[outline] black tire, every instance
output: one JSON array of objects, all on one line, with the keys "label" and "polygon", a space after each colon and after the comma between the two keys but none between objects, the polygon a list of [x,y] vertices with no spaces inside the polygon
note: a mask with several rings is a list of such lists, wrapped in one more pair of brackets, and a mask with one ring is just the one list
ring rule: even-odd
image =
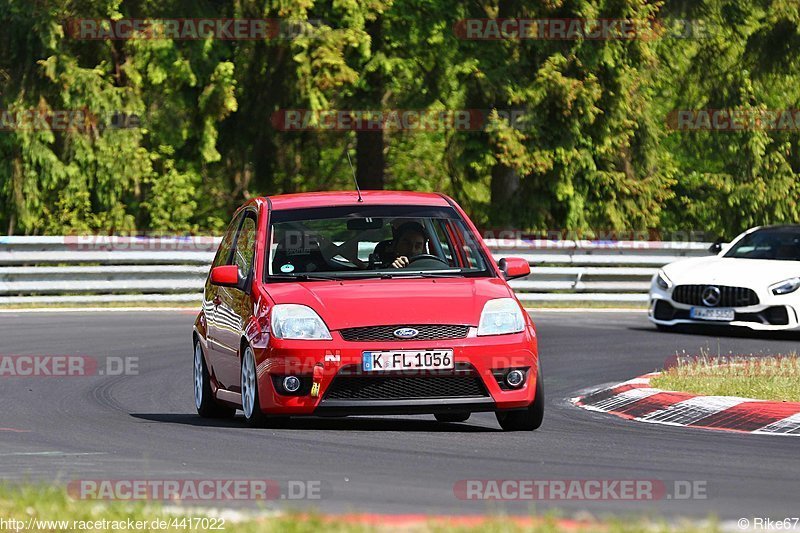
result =
[{"label": "black tire", "polygon": [[[255,373],[255,364],[254,355],[250,347],[246,345],[242,358],[241,373],[242,389],[242,409],[245,416],[245,420],[248,425],[252,427],[281,427],[288,421],[288,417],[276,416],[271,416],[264,413],[260,408],[260,397],[258,381],[253,375],[254,379],[249,381],[253,396],[251,405],[246,406],[244,402],[248,401],[245,397],[245,373],[251,370]],[[253,366],[246,366],[249,364]]]},{"label": "black tire", "polygon": [[471,414],[470,412],[447,412],[443,413],[435,413],[434,415],[437,421],[441,422],[452,423],[464,422],[470,418]]},{"label": "black tire", "polygon": [[208,371],[199,340],[195,340],[193,365],[194,377],[195,402],[197,413],[204,418],[213,418],[218,419],[231,418],[235,416],[236,409],[225,405],[220,404],[214,399],[210,381],[210,375]]},{"label": "black tire", "polygon": [[537,375],[534,401],[528,408],[519,410],[503,411],[496,412],[496,417],[501,427],[504,431],[532,431],[537,429],[541,426],[544,415],[544,406],[545,400],[541,368],[537,368]]},{"label": "black tire", "polygon": [[241,380],[242,408],[247,424],[253,427],[262,427],[266,426],[267,418],[260,408],[260,397],[258,389],[258,381],[256,376],[254,355],[250,347],[246,346],[242,356],[242,360],[240,376]]}]

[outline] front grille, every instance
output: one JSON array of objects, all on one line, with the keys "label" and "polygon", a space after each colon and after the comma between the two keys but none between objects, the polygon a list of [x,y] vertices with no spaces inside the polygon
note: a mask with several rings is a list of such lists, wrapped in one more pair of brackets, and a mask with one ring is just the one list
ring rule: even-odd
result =
[{"label": "front grille", "polygon": [[707,306],[703,301],[703,293],[707,287],[717,287],[720,291],[720,302],[714,307],[743,307],[757,305],[759,304],[759,299],[756,293],[752,290],[747,288],[711,285],[679,285],[674,288],[672,295],[673,300],[680,303],[697,306]]},{"label": "front grille", "polygon": [[[426,340],[457,339],[466,337],[469,330],[469,326],[463,325],[395,325],[391,326],[381,326],[359,327],[339,330],[345,341],[409,341]],[[403,328],[412,328],[418,330],[418,335],[412,338],[404,339],[394,336],[395,331]]]},{"label": "front grille", "polygon": [[464,375],[436,376],[337,376],[329,388],[325,396],[325,400],[393,400],[480,397],[487,397],[488,394],[480,378],[472,372]]},{"label": "front grille", "polygon": [[[756,313],[743,313],[739,312],[735,313],[734,321],[739,322],[748,322],[772,325],[788,325],[790,320],[788,311],[785,306],[772,306]],[[668,321],[673,320],[689,320],[691,319],[689,310],[677,309],[670,305],[669,303],[659,299],[656,303],[654,311],[654,318],[658,320]]]}]

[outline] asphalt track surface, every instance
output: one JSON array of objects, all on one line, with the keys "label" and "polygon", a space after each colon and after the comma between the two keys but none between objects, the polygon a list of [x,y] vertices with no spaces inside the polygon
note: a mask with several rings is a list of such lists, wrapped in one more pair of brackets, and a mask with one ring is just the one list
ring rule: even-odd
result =
[{"label": "asphalt track surface", "polygon": [[[538,327],[547,401],[544,426],[536,432],[502,433],[492,414],[476,414],[465,424],[440,424],[430,416],[299,419],[280,429],[250,429],[241,421],[211,422],[198,418],[193,406],[190,335],[193,313],[161,311],[126,313],[40,313],[0,314],[0,355],[57,354],[139,358],[137,375],[76,377],[0,377],[0,479],[8,481],[44,481],[65,484],[78,479],[272,479],[286,485],[290,480],[321,480],[321,500],[251,502],[233,504],[255,508],[311,507],[326,512],[426,513],[460,515],[503,509],[514,514],[557,508],[567,517],[584,510],[600,517],[637,515],[703,518],[713,514],[727,521],[745,517],[791,517],[800,515],[798,492],[800,485],[799,438],[737,434],[636,423],[575,408],[567,400],[585,389],[617,382],[660,368],[666,358],[678,352],[696,353],[777,354],[799,349],[798,335],[765,335],[712,332],[657,333],[642,313],[532,312]],[[706,499],[660,499],[652,501],[595,501],[579,500],[490,502],[461,500],[454,493],[455,482],[469,479],[606,480],[657,480],[671,487],[674,480],[702,482],[706,488]]]}]

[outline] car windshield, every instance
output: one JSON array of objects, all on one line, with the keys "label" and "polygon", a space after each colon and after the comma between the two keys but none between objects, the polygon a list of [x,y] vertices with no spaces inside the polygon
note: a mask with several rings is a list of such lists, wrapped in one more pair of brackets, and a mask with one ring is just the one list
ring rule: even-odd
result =
[{"label": "car windshield", "polygon": [[271,214],[266,278],[276,281],[298,279],[306,281],[370,277],[388,278],[429,276],[436,277],[493,276],[484,253],[474,236],[454,209],[420,206],[347,206],[336,207],[275,211]]},{"label": "car windshield", "polygon": [[733,246],[724,256],[731,258],[781,260],[800,261],[800,227],[795,228],[768,228],[757,230],[747,235],[738,241]]}]

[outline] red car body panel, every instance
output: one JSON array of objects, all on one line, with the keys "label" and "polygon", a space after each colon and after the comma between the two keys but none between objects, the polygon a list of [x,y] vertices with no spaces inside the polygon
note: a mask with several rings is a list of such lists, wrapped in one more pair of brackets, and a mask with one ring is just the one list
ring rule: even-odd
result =
[{"label": "red car body panel", "polygon": [[[261,407],[264,412],[275,414],[310,415],[314,414],[329,385],[343,367],[361,366],[361,353],[365,350],[388,349],[386,343],[366,342],[348,342],[345,349],[340,336],[334,333],[333,341],[323,341],[324,346],[310,350],[306,341],[278,341],[257,355],[259,362],[259,376],[262,376],[261,390],[271,390],[271,397],[266,394],[261,395]],[[447,342],[437,341],[438,346],[446,346],[453,349],[456,363],[465,362],[474,366],[490,393],[497,409],[511,409],[525,407],[533,402],[537,376],[533,372],[527,383],[520,390],[502,391],[490,371],[498,365],[509,366],[537,365],[536,342],[531,330],[515,335],[509,335],[500,343],[490,337],[474,337]],[[320,386],[322,392],[318,398],[285,396],[276,393],[268,377],[268,373],[310,375],[316,363],[324,363],[324,376]],[[402,349],[407,350],[430,348],[431,341],[402,342]],[[340,360],[336,362],[324,362],[327,354],[337,354]],[[528,343],[528,349],[519,347]]]},{"label": "red car body panel", "polygon": [[388,191],[361,191],[363,202],[358,202],[358,194],[354,191],[332,191],[328,192],[315,192],[290,194],[268,197],[273,210],[281,210],[363,204],[376,205],[412,205],[445,207],[449,205],[449,199],[443,195],[432,193],[428,193]]},{"label": "red car body panel", "polygon": [[476,326],[485,302],[490,299],[512,296],[505,282],[498,278],[444,278],[440,279],[407,279],[387,280],[377,279],[281,284],[270,288],[270,295],[274,303],[297,303],[309,306],[317,311],[331,331],[351,327],[393,324],[435,324],[444,323]]},{"label": "red car body panel", "polygon": [[[207,281],[203,309],[196,318],[194,332],[202,347],[216,399],[222,403],[241,407],[240,386],[235,373],[241,366],[242,347],[249,343],[254,352],[258,378],[260,406],[264,413],[286,415],[328,414],[320,409],[330,384],[343,369],[359,368],[364,350],[404,350],[448,348],[453,350],[455,363],[471,365],[480,377],[491,397],[478,406],[472,401],[464,401],[469,410],[500,410],[525,408],[534,402],[538,364],[538,349],[535,328],[528,314],[524,312],[525,328],[521,333],[478,337],[476,333],[481,312],[486,302],[498,298],[515,298],[495,261],[488,262],[496,277],[448,278],[376,279],[279,283],[264,283],[270,211],[276,210],[353,205],[402,205],[452,207],[463,220],[488,259],[493,257],[469,218],[454,201],[441,194],[382,191],[364,191],[362,204],[354,191],[293,194],[252,199],[236,212],[234,219],[244,210],[255,210],[258,219],[252,285],[248,294],[233,288],[213,287]],[[345,341],[339,331],[344,328],[386,325],[397,326],[424,324],[456,324],[470,327],[467,337],[447,340]],[[315,309],[330,331],[332,340],[284,340],[270,336],[270,313],[273,305],[286,303],[301,304]],[[319,396],[279,394],[272,380],[273,375],[296,375],[310,378],[319,366],[323,368]],[[529,368],[528,379],[520,389],[503,390],[491,370],[516,367]],[[226,304],[215,305],[224,297],[229,303],[224,329],[227,341],[211,337],[209,324]],[[401,402],[394,409],[388,404],[380,412],[406,412]],[[331,414],[361,414],[340,409]],[[458,402],[452,402],[447,408],[458,408]]]}]

